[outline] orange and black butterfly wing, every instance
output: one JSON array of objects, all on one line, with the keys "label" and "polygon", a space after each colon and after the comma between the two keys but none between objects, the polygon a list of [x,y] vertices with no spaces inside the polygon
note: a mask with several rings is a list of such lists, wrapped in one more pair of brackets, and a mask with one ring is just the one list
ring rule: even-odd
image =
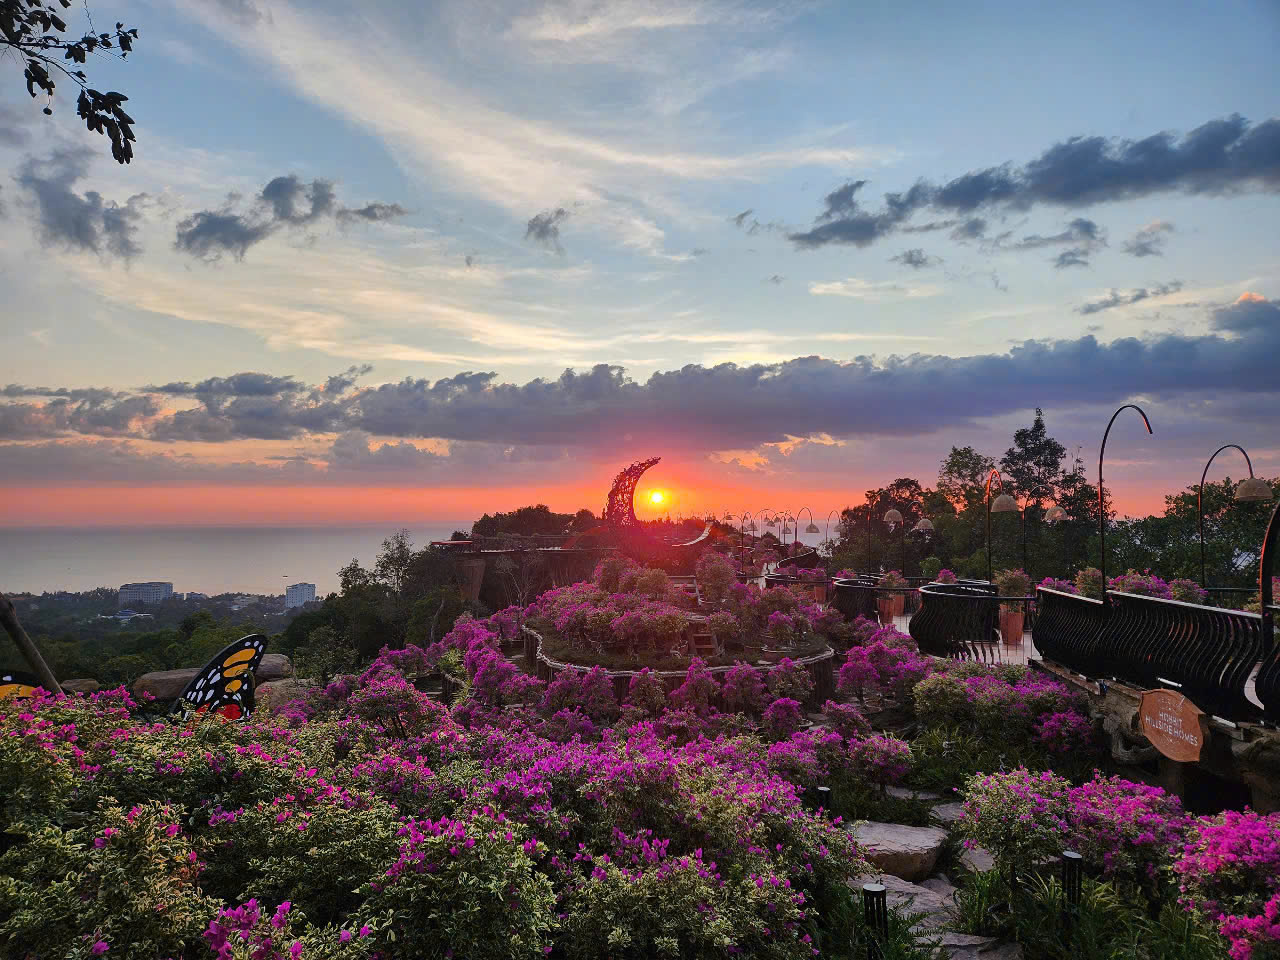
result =
[{"label": "orange and black butterfly wing", "polygon": [[244,637],[227,646],[206,665],[192,680],[175,705],[175,709],[184,702],[194,705],[195,712],[217,713],[228,719],[237,719],[251,713],[253,708],[253,675],[265,652],[267,637],[255,634]]},{"label": "orange and black butterfly wing", "polygon": [[35,676],[31,674],[13,671],[2,671],[0,675],[0,700],[9,697],[31,697],[41,685],[40,680]]}]

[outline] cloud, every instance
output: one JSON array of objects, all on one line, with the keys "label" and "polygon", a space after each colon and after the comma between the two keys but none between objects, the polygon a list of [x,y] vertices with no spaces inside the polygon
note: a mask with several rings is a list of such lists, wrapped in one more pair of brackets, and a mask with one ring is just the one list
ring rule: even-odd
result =
[{"label": "cloud", "polygon": [[[1275,192],[1280,189],[1280,119],[1273,118],[1254,125],[1238,114],[1205,123],[1180,138],[1166,131],[1138,140],[1098,137],[1076,137],[1057,143],[1020,168],[1009,163],[969,172],[941,185],[918,180],[905,194],[885,193],[881,210],[868,211],[854,197],[868,181],[850,181],[828,195],[812,229],[788,235],[799,249],[811,249],[833,243],[866,246],[902,228],[911,216],[926,209],[945,215],[968,217],[980,210],[1028,210],[1041,205],[1076,208],[1173,192],[1214,195],[1250,191]],[[1059,257],[1060,265],[1071,265],[1083,259],[1076,250]]]},{"label": "cloud", "polygon": [[1079,247],[1061,251],[1053,261],[1054,268],[1061,269],[1074,266],[1088,267],[1089,263],[1088,256],[1090,251],[1086,248]]},{"label": "cloud", "polygon": [[1108,295],[1085,303],[1075,308],[1075,312],[1085,315],[1093,314],[1117,307],[1136,303],[1154,297],[1163,296],[1180,291],[1183,286],[1182,280],[1174,280],[1148,288],[1138,288],[1124,293],[1112,288]]},{"label": "cloud", "polygon": [[934,256],[927,255],[922,248],[911,248],[889,259],[894,262],[916,269],[920,269],[942,263],[941,258]]},{"label": "cloud", "polygon": [[560,243],[560,232],[559,225],[565,221],[569,215],[568,211],[563,208],[557,208],[553,211],[548,210],[536,215],[528,221],[524,239],[532,241],[558,253],[563,254],[564,250]]},{"label": "cloud", "polygon": [[87,251],[104,258],[118,257],[127,261],[138,255],[142,250],[135,238],[142,219],[147,194],[135,194],[123,205],[105,199],[96,191],[88,191],[81,195],[74,190],[76,183],[87,175],[92,154],[86,149],[58,149],[42,160],[30,156],[23,162],[15,178],[16,183],[34,202],[38,237],[44,246],[55,246],[74,251]]},{"label": "cloud", "polygon": [[785,278],[781,275],[777,274],[774,274],[767,278],[767,282],[777,285],[783,284]]},{"label": "cloud", "polygon": [[280,229],[302,229],[330,220],[344,226],[356,222],[370,223],[383,222],[408,212],[398,204],[372,203],[360,208],[344,207],[338,203],[334,182],[319,177],[308,183],[290,174],[274,178],[265,185],[246,212],[234,212],[232,200],[223,209],[197,211],[177,224],[175,248],[205,261],[219,260],[223,254],[230,254],[237,260],[243,260],[248,250]]},{"label": "cloud", "polygon": [[0,145],[19,147],[24,146],[29,140],[29,134],[26,128],[28,119],[16,108],[0,102]]},{"label": "cloud", "polygon": [[[334,457],[348,463],[434,463],[404,446],[383,451],[379,443],[395,439],[545,450],[543,456],[619,457],[644,446],[679,452],[749,449],[803,435],[842,438],[942,431],[1038,406],[1070,409],[1144,396],[1181,402],[1216,395],[1269,425],[1280,390],[1273,367],[1280,350],[1280,306],[1252,293],[1211,313],[1209,332],[1197,336],[1174,333],[1101,342],[1095,336],[1022,342],[1004,352],[964,356],[925,354],[835,360],[810,355],[776,363],[689,365],[634,380],[622,366],[604,364],[520,383],[503,382],[492,371],[467,371],[434,380],[411,379],[359,388],[348,370],[330,390],[308,388],[291,376],[251,373],[122,394],[85,395],[79,405],[68,396],[49,397],[44,404],[27,402],[33,388],[14,387],[0,405],[6,438],[36,438],[65,432],[166,441],[299,440],[359,433],[344,440]],[[158,410],[154,398],[166,395],[196,405],[185,409]]]},{"label": "cloud", "polygon": [[1024,250],[1072,244],[1087,252],[1106,246],[1106,240],[1100,227],[1094,221],[1084,218],[1076,218],[1069,223],[1066,229],[1055,235],[1044,236],[1036,234],[1029,235],[1014,243],[1007,245],[1007,249]]},{"label": "cloud", "polygon": [[809,293],[818,296],[840,296],[871,301],[880,301],[904,298],[911,299],[938,296],[943,291],[935,285],[904,286],[893,282],[872,282],[857,278],[849,278],[844,280],[810,284]]},{"label": "cloud", "polygon": [[1123,244],[1124,251],[1135,257],[1162,256],[1167,238],[1167,234],[1174,231],[1174,226],[1171,222],[1157,220],[1136,232],[1134,236]]}]

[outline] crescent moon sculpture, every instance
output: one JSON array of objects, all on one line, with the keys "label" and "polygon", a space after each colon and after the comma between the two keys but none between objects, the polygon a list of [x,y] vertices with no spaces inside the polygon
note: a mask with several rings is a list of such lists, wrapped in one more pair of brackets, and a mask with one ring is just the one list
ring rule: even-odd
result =
[{"label": "crescent moon sculpture", "polygon": [[633,529],[641,525],[634,511],[634,496],[636,487],[641,476],[649,469],[661,461],[660,456],[635,462],[620,472],[615,478],[606,503],[603,518],[606,525],[616,529]]}]

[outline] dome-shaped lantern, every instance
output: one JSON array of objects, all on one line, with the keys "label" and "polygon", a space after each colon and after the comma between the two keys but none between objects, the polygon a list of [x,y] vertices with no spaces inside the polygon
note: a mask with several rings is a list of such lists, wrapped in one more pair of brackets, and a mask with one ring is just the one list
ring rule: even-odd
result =
[{"label": "dome-shaped lantern", "polygon": [[1273,499],[1274,494],[1270,486],[1262,478],[1250,477],[1240,483],[1236,488],[1234,496],[1237,501],[1244,502],[1267,502]]},{"label": "dome-shaped lantern", "polygon": [[766,526],[771,527],[777,527],[777,517],[775,516],[773,517],[768,517],[766,520]]},{"label": "dome-shaped lantern", "polygon": [[884,522],[891,524],[897,524],[903,522],[903,516],[896,508],[892,508],[887,511],[883,518]]},{"label": "dome-shaped lantern", "polygon": [[1046,522],[1053,524],[1057,523],[1065,519],[1066,515],[1065,511],[1061,506],[1055,505],[1047,511],[1044,518]]},{"label": "dome-shaped lantern", "polygon": [[1018,506],[1016,501],[1010,494],[1002,493],[992,501],[990,509],[992,513],[1014,512],[1018,512]]},{"label": "dome-shaped lantern", "polygon": [[812,522],[804,529],[807,534],[816,534],[821,532],[820,528],[816,524]]},{"label": "dome-shaped lantern", "polygon": [[924,533],[933,532],[935,528],[931,521],[927,517],[921,519],[913,529],[913,532],[920,533]]}]

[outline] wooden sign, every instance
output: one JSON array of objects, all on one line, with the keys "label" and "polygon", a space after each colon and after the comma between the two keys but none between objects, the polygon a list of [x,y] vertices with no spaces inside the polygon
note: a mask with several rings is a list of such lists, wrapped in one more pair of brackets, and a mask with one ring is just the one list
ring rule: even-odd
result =
[{"label": "wooden sign", "polygon": [[1195,762],[1199,760],[1208,728],[1205,714],[1182,694],[1170,690],[1160,689],[1143,691],[1139,709],[1140,730],[1163,756],[1178,762]]}]

